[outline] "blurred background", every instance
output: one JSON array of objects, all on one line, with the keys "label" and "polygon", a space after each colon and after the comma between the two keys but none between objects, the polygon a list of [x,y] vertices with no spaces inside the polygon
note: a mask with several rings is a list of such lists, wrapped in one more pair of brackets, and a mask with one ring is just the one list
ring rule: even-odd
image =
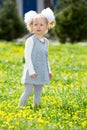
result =
[{"label": "blurred background", "polygon": [[56,27],[53,29],[49,30],[49,32],[47,36],[48,37],[52,38],[54,40],[55,36],[59,42],[62,43],[70,42],[71,43],[82,42],[86,42],[87,40],[87,0],[0,0],[0,40],[5,40],[9,41],[16,40],[21,38],[21,40],[26,39],[30,34],[27,30],[25,26],[23,18],[24,18],[24,14],[30,10],[33,10],[38,12],[38,13],[43,9],[49,7],[53,10],[55,15],[56,21]]}]

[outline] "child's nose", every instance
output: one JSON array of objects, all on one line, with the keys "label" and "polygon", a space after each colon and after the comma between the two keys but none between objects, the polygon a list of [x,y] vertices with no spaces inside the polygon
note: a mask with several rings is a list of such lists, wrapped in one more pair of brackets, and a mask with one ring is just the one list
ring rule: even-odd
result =
[{"label": "child's nose", "polygon": [[38,28],[40,28],[40,25],[38,25]]}]

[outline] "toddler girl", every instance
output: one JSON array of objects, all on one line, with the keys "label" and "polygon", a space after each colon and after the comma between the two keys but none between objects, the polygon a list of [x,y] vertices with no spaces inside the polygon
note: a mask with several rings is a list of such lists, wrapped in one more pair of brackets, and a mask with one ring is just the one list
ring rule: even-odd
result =
[{"label": "toddler girl", "polygon": [[48,29],[54,27],[55,25],[55,18],[53,13],[51,9],[49,8],[47,8],[43,10],[42,11],[40,14],[38,14],[34,11],[30,11],[25,14],[25,16],[24,20],[26,24],[28,30],[32,32],[33,34],[33,35],[29,37],[26,41],[25,46],[25,62],[24,69],[23,73],[22,82],[25,86],[25,90],[20,99],[19,106],[25,106],[27,102],[28,98],[32,92],[32,91],[34,87],[34,103],[37,105],[41,104],[40,103],[40,97],[42,90],[44,84],[49,84],[49,81],[52,77],[52,73],[50,69],[50,66],[48,60],[48,41],[44,36],[44,34],[48,32]]}]

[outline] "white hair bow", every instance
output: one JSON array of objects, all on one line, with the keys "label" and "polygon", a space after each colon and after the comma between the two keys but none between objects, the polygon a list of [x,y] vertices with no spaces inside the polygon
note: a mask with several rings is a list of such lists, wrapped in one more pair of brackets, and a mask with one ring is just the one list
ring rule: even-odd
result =
[{"label": "white hair bow", "polygon": [[47,18],[48,22],[50,22],[50,23],[54,21],[55,21],[55,17],[53,11],[49,8],[45,8],[47,9],[43,9],[41,13],[41,14]]},{"label": "white hair bow", "polygon": [[30,11],[26,13],[25,12],[24,21],[26,24],[30,24],[31,23],[33,18],[34,18],[35,14],[36,15],[38,14],[34,11],[32,10]]},{"label": "white hair bow", "polygon": [[[49,28],[51,28],[55,26],[55,17],[53,11],[49,8],[45,8],[47,9],[43,9],[40,14],[44,16],[44,18],[45,16],[49,24]],[[35,11],[32,10],[26,13],[25,12],[24,21],[27,25],[31,24],[33,19],[37,14]]]}]

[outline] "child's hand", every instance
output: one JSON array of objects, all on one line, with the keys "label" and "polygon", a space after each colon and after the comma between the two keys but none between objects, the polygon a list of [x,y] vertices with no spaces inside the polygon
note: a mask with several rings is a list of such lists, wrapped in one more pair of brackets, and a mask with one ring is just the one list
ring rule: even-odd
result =
[{"label": "child's hand", "polygon": [[49,77],[50,79],[54,76],[53,75],[52,73],[49,73]]},{"label": "child's hand", "polygon": [[37,76],[37,74],[34,74],[30,75],[30,78],[36,78]]}]

